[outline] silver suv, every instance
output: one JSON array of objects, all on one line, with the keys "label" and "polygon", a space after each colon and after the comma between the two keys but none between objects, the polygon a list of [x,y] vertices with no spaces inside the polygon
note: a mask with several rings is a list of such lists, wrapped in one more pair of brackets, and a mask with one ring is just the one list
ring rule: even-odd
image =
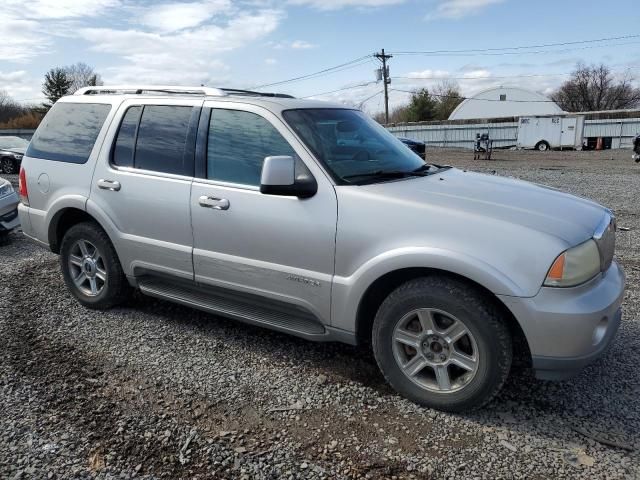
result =
[{"label": "silver suv", "polygon": [[55,103],[34,135],[23,160],[20,175],[20,217],[24,232],[59,254],[64,279],[71,293],[86,307],[104,309],[121,303],[133,287],[146,294],[312,340],[369,344],[386,379],[399,393],[420,404],[452,412],[478,408],[495,396],[508,376],[513,356],[527,359],[541,379],[561,379],[574,374],[603,353],[619,327],[624,286],[624,272],[614,260],[615,222],[611,212],[596,203],[531,183],[428,164],[362,112],[339,105],[295,99],[282,95],[207,88],[202,87],[88,87]]}]

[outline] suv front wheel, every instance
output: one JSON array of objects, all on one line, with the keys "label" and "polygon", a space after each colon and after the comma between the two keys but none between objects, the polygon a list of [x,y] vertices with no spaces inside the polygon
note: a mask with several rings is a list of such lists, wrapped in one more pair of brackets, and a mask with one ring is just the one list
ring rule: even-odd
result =
[{"label": "suv front wheel", "polygon": [[374,321],[373,332],[373,350],[378,364],[387,380],[395,390],[416,403],[441,410],[455,412],[468,411],[481,407],[493,398],[501,388],[509,373],[512,357],[512,346],[509,331],[498,311],[479,291],[457,279],[433,276],[416,279],[403,284],[390,294],[381,305]]},{"label": "suv front wheel", "polygon": [[61,243],[60,254],[60,263],[66,285],[79,302],[87,307],[95,309],[106,309],[121,303],[126,297],[129,291],[129,286],[113,246],[105,232],[96,224],[92,222],[85,222],[74,225],[66,232]]}]

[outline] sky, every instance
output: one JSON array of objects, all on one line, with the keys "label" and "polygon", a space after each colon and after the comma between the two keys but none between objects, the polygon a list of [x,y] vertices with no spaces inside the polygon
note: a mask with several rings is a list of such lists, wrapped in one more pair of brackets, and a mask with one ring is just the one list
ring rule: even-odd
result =
[{"label": "sky", "polygon": [[[617,76],[630,73],[640,78],[640,32],[637,28],[637,5],[635,0],[586,1],[566,0],[205,0],[180,2],[117,0],[0,0],[0,88],[22,103],[42,102],[41,86],[45,72],[54,67],[83,62],[92,66],[102,77],[106,85],[129,84],[201,85],[236,88],[253,88],[309,74],[340,65],[344,67],[303,79],[262,89],[357,105],[372,114],[383,110],[382,83],[374,81],[379,62],[370,55],[383,48],[394,56],[389,61],[391,77],[390,108],[406,103],[410,91],[423,87],[430,88],[445,78],[457,83],[465,97],[494,86],[519,86],[547,94],[567,79],[577,62],[607,64]],[[590,42],[518,49],[512,48],[583,41]],[[401,52],[428,52],[409,55]]]}]

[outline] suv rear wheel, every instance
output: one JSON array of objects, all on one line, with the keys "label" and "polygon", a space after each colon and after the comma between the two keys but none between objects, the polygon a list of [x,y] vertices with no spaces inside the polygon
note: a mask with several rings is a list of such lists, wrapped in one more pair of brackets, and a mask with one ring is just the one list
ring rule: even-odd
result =
[{"label": "suv rear wheel", "polygon": [[482,294],[463,282],[455,279],[438,277],[426,277],[407,282],[391,293],[381,305],[374,321],[373,332],[373,350],[378,364],[387,380],[395,390],[416,403],[441,410],[456,412],[467,411],[481,407],[495,396],[508,376],[512,359],[512,348],[509,330],[492,303],[487,301]]},{"label": "suv rear wheel", "polygon": [[107,235],[99,226],[92,222],[85,222],[74,225],[66,232],[61,243],[60,256],[61,267],[66,285],[79,302],[87,307],[97,309],[106,309],[121,303],[126,297],[129,291],[129,286],[115,251]]}]

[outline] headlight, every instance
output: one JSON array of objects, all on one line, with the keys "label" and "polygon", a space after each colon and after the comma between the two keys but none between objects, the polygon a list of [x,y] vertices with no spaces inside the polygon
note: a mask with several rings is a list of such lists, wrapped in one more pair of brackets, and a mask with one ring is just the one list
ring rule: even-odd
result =
[{"label": "headlight", "polygon": [[3,197],[10,194],[14,192],[14,190],[10,182],[6,182],[1,184],[0,185],[0,197]]},{"label": "headlight", "polygon": [[23,157],[23,155],[21,154],[13,154],[14,158],[18,160],[21,160]]},{"label": "headlight", "polygon": [[568,250],[559,255],[552,265],[544,283],[545,286],[559,287],[571,287],[583,283],[597,275],[601,270],[601,263],[599,250],[595,241],[592,239]]}]

